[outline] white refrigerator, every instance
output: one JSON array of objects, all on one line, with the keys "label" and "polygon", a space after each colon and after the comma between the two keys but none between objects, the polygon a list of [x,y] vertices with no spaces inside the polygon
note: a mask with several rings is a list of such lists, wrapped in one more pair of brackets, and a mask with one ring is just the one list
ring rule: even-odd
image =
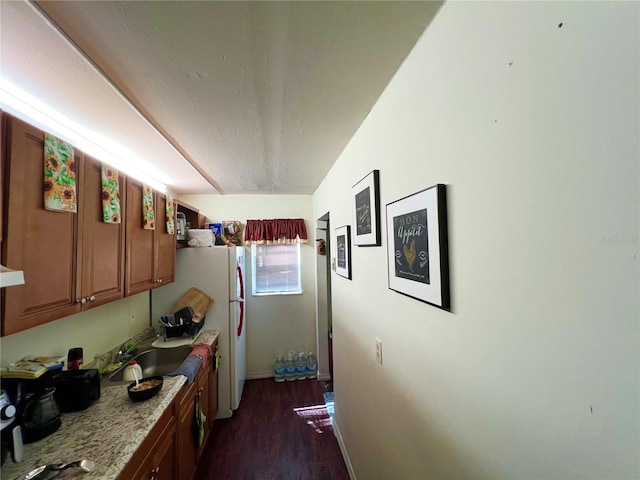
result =
[{"label": "white refrigerator", "polygon": [[155,326],[162,315],[170,314],[174,304],[189,288],[196,287],[213,298],[214,302],[206,317],[203,329],[219,331],[218,349],[221,356],[219,371],[219,409],[217,418],[229,418],[239,406],[246,377],[246,310],[244,299],[245,260],[244,247],[235,247],[213,246],[215,247],[185,248],[179,249],[176,254],[176,282],[153,290],[151,296],[151,309],[152,321]]}]

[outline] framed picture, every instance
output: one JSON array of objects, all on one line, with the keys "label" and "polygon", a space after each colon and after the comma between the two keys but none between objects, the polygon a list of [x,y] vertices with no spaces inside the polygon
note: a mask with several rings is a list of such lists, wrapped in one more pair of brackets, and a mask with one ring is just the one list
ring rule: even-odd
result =
[{"label": "framed picture", "polygon": [[354,213],[354,245],[361,246],[381,246],[380,211],[379,170],[374,170],[366,176],[352,187]]},{"label": "framed picture", "polygon": [[446,186],[441,183],[386,205],[388,262],[388,284],[390,289],[446,310],[450,310],[449,269],[446,197]]},{"label": "framed picture", "polygon": [[346,278],[351,279],[351,260],[350,226],[346,225],[335,229],[336,237],[336,273]]}]

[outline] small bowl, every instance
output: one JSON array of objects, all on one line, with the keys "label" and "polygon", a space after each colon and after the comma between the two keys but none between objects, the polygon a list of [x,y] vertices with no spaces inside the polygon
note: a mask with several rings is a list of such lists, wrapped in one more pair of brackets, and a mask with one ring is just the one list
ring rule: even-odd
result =
[{"label": "small bowl", "polygon": [[144,377],[139,381],[137,387],[135,381],[128,385],[127,389],[129,397],[134,401],[142,401],[150,399],[158,393],[162,389],[163,383],[163,377],[161,376]]}]

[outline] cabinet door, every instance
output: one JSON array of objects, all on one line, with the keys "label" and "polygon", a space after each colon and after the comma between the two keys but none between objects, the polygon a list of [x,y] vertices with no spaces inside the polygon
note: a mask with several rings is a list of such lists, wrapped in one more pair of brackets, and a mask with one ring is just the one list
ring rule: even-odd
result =
[{"label": "cabinet door", "polygon": [[117,480],[134,480],[169,479],[174,478],[176,464],[175,460],[176,450],[176,423],[173,414],[173,406],[169,406],[163,413],[156,424],[118,476]]},{"label": "cabinet door", "polygon": [[[3,148],[5,152],[4,192],[5,196],[5,224],[6,228],[2,245],[2,264],[10,268],[24,271],[25,285],[2,289],[2,335],[9,335],[80,311],[78,280],[80,267],[77,260],[79,214],[44,210],[43,189],[44,135],[42,131],[26,123],[5,114],[3,118]],[[80,152],[75,153],[76,166],[81,162]],[[77,199],[83,192],[77,191]],[[77,178],[77,187],[82,178]]]},{"label": "cabinet door", "polygon": [[142,209],[142,183],[129,178],[127,182],[126,203],[126,274],[125,289],[126,295],[130,295],[151,289],[155,286],[154,266],[155,252],[155,230],[143,230]]},{"label": "cabinet door", "polygon": [[83,309],[92,307],[123,298],[124,294],[125,240],[125,221],[122,217],[125,211],[126,191],[126,181],[123,175],[119,176],[121,212],[120,223],[105,223],[103,219],[101,162],[95,159],[85,155],[83,169],[83,203],[82,208],[83,214],[82,237],[82,282],[81,299],[86,299]]},{"label": "cabinet door", "polygon": [[203,447],[207,442],[213,421],[212,415],[210,411],[210,382],[209,382],[211,370],[210,364],[207,364],[200,372],[199,386],[197,399],[200,403],[201,407],[206,418],[204,429],[204,437],[203,442],[197,452],[198,459],[203,450]]},{"label": "cabinet door", "polygon": [[[167,233],[166,222],[166,195],[157,192],[155,196],[156,214],[156,247],[155,282],[160,286],[175,281],[176,243],[176,233],[171,234]],[[173,219],[176,226],[176,216],[174,211]]]},{"label": "cabinet door", "polygon": [[175,433],[164,438],[158,443],[133,475],[127,478],[127,480],[174,480],[175,476]]},{"label": "cabinet door", "polygon": [[209,427],[212,428],[218,412],[218,372],[216,366],[216,359],[218,355],[218,344],[217,339],[212,346],[213,353],[211,370],[209,376],[209,409],[211,422]]},{"label": "cabinet door", "polygon": [[195,471],[196,463],[196,451],[194,439],[194,417],[195,399],[197,392],[197,382],[193,382],[189,387],[186,393],[178,405],[177,418],[178,416],[177,435],[178,448],[179,452],[177,466],[178,480],[191,480]]},{"label": "cabinet door", "polygon": [[170,435],[166,434],[151,453],[150,458],[151,473],[150,480],[175,480],[176,476],[176,434],[172,431]]}]

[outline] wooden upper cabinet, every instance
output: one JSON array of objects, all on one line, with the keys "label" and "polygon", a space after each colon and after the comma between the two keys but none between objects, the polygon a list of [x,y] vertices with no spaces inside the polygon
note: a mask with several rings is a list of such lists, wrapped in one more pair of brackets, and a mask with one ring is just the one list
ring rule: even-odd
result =
[{"label": "wooden upper cabinet", "polygon": [[166,195],[160,193],[156,193],[155,205],[156,207],[156,237],[157,255],[155,261],[157,283],[161,286],[175,281],[176,247],[176,237],[175,230],[177,227],[175,207],[173,216],[174,230],[173,234],[167,233],[166,222]]},{"label": "wooden upper cabinet", "polygon": [[184,213],[186,221],[190,228],[194,229],[203,228],[205,221],[205,216],[199,213],[199,210],[187,204],[181,200],[177,200],[176,208],[178,212]]},{"label": "wooden upper cabinet", "polygon": [[147,230],[143,228],[142,206],[143,184],[128,177],[127,187],[126,234],[127,239],[126,246],[126,280],[125,284],[126,296],[152,289],[155,284],[154,260],[155,256],[155,230]]},{"label": "wooden upper cabinet", "polygon": [[8,335],[146,290],[175,281],[175,234],[166,233],[165,196],[155,192],[156,230],[143,230],[142,225],[142,187],[140,183],[119,175],[119,192],[121,208],[121,223],[104,222],[102,202],[102,187],[101,162],[79,151],[74,151],[76,182],[77,213],[48,211],[44,207],[44,133],[39,129],[7,114],[2,114],[2,160],[0,164],[2,239],[2,265],[24,272],[25,284],[1,289],[2,336]]},{"label": "wooden upper cabinet", "polygon": [[82,196],[83,200],[81,233],[82,231],[82,255],[81,259],[82,269],[82,280],[79,298],[85,302],[83,308],[101,305],[124,297],[125,263],[125,225],[123,217],[126,207],[126,178],[122,175],[118,175],[120,208],[120,223],[105,223],[102,204],[102,166],[101,162],[85,154],[82,171]]},{"label": "wooden upper cabinet", "polygon": [[126,270],[126,295],[131,295],[173,282],[175,278],[175,255],[176,235],[166,233],[166,219],[165,214],[166,196],[155,191],[153,197],[154,201],[155,225],[155,230],[147,230],[143,228],[143,195],[143,185],[139,181],[128,179],[127,191]]},{"label": "wooden upper cabinet", "polygon": [[123,297],[124,289],[124,225],[102,223],[102,209],[100,163],[75,150],[74,155],[75,162],[77,213],[48,211],[44,208],[43,187],[44,133],[39,129],[8,115],[3,115],[4,183],[4,201],[6,225],[2,247],[2,263],[10,268],[23,270],[26,284],[2,289],[3,303],[2,335],[9,335]]},{"label": "wooden upper cabinet", "polygon": [[[10,268],[24,271],[25,284],[2,289],[2,335],[9,335],[80,311],[81,305],[76,302],[78,273],[77,252],[78,214],[55,212],[44,210],[43,185],[44,137],[41,130],[4,114],[3,119],[3,146],[5,150],[4,199],[6,229],[3,240],[2,264]],[[79,157],[76,152],[76,166]]]}]

